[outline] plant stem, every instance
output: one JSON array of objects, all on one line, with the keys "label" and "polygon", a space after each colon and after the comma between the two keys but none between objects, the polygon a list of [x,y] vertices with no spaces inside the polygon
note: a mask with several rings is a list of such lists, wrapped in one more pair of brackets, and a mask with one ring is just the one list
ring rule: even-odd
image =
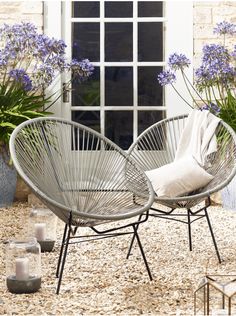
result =
[{"label": "plant stem", "polygon": [[198,91],[193,85],[189,79],[183,71],[183,74],[182,74],[186,80],[193,90],[197,95],[204,104],[205,102],[205,101],[202,97]]},{"label": "plant stem", "polygon": [[199,106],[194,98],[190,89],[189,90],[188,80],[187,82],[186,77],[183,70],[181,68],[181,73],[185,84],[188,92],[191,97],[193,101],[196,105],[199,109]]},{"label": "plant stem", "polygon": [[181,99],[189,106],[193,109],[194,108],[187,100],[182,97],[182,96],[174,86],[175,85],[171,84],[172,87]]}]

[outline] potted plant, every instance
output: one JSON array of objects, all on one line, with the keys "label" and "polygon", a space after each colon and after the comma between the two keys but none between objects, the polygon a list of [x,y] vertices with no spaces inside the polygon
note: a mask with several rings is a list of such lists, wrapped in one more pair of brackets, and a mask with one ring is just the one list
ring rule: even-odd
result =
[{"label": "potted plant", "polygon": [[11,134],[15,127],[24,121],[33,118],[49,114],[48,110],[53,103],[60,97],[61,91],[45,98],[45,89],[51,85],[56,76],[63,72],[68,71],[72,72],[71,80],[66,84],[68,89],[72,80],[82,80],[88,77],[93,71],[93,66],[88,60],[76,61],[78,60],[67,61],[65,53],[65,45],[64,41],[51,38],[43,34],[39,34],[36,28],[32,23],[22,23],[10,25],[6,24],[0,28],[0,39],[3,45],[0,51],[0,152],[0,207],[6,206],[12,203],[15,191],[16,183],[16,172],[11,163],[8,145]]},{"label": "potted plant", "polygon": [[[194,77],[194,83],[192,84],[186,75],[184,70],[191,64],[190,60],[183,54],[175,53],[169,56],[168,64],[169,68],[165,70],[158,75],[158,81],[163,86],[169,83],[180,97],[192,108],[196,107],[202,110],[207,109],[227,123],[236,131],[236,45],[229,47],[226,42],[227,37],[231,37],[236,35],[236,24],[224,21],[217,24],[213,31],[217,35],[221,36],[222,40],[215,44],[207,44],[203,46],[203,53],[200,66],[195,70]],[[222,191],[223,206],[228,207],[232,209],[236,209],[235,189],[236,187],[236,178],[234,178],[227,188]],[[192,100],[191,104],[183,97],[175,87],[176,75],[176,71],[179,71]]]}]

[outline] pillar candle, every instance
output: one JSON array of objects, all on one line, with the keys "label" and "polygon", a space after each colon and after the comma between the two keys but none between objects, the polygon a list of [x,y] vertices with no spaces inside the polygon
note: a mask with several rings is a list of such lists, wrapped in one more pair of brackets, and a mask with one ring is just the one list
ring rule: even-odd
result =
[{"label": "pillar candle", "polygon": [[36,223],[35,226],[35,236],[38,241],[42,241],[46,239],[46,223]]},{"label": "pillar candle", "polygon": [[29,258],[25,257],[21,257],[23,258],[16,258],[15,265],[16,263],[16,280],[27,280],[29,277]]}]

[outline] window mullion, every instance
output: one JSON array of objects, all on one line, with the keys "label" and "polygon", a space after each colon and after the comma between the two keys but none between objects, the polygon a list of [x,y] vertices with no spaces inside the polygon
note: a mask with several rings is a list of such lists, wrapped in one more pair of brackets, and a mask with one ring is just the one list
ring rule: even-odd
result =
[{"label": "window mullion", "polygon": [[138,71],[137,66],[138,46],[138,37],[137,24],[138,8],[137,1],[133,1],[133,140],[137,139],[138,133],[138,112],[137,108],[138,104]]},{"label": "window mullion", "polygon": [[105,8],[104,10],[105,3],[104,5],[104,0],[100,0],[100,116],[101,134],[105,136],[105,67],[104,63],[105,59],[105,29],[104,14]]}]

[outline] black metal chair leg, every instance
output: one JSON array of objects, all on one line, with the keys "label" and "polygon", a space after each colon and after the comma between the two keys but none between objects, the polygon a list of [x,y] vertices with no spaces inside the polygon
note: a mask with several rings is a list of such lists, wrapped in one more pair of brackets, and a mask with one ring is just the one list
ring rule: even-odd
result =
[{"label": "black metal chair leg", "polygon": [[[129,259],[129,255],[130,256],[133,245],[135,239],[135,235],[133,234],[131,242],[129,248],[126,258],[127,259]],[[140,221],[142,217],[142,213],[139,217],[138,221]],[[138,231],[139,224],[137,224],[137,229]]]},{"label": "black metal chair leg", "polygon": [[66,259],[67,253],[70,237],[70,233],[71,233],[70,229],[68,229],[67,236],[65,239],[65,247],[62,260],[60,267],[59,278],[57,287],[56,294],[59,294],[61,282],[63,274],[64,267]]},{"label": "black metal chair leg", "polygon": [[191,216],[189,208],[187,211],[188,221],[188,229],[189,245],[189,250],[192,251],[192,242],[191,227]]},{"label": "black metal chair leg", "polygon": [[137,240],[138,244],[139,247],[144,261],[149,277],[151,281],[153,280],[149,266],[144,252],[139,236],[137,232],[137,226],[136,228],[134,224],[133,226],[134,232],[134,236]]},{"label": "black metal chair leg", "polygon": [[56,276],[58,279],[59,272],[61,261],[62,256],[64,247],[65,240],[66,234],[68,228],[68,224],[65,224],[63,236],[61,246],[60,252],[58,260],[57,268],[56,272]]},{"label": "black metal chair leg", "polygon": [[207,210],[205,207],[204,211],[205,209],[205,214],[208,224],[211,235],[213,242],[216,252],[219,263],[221,263],[222,262],[219,252],[216,241],[214,235],[212,227],[210,221]]}]

